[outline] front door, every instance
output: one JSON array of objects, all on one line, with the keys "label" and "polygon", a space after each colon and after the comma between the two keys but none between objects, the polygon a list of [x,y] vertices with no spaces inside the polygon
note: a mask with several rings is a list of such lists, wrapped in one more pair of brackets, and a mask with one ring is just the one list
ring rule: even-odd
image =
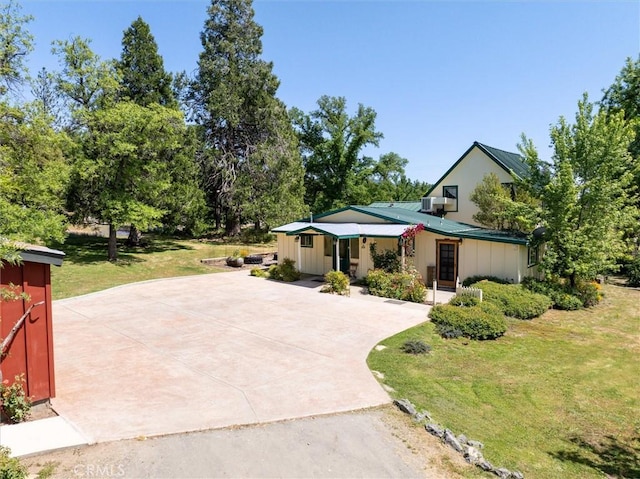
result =
[{"label": "front door", "polygon": [[458,271],[457,265],[458,253],[458,241],[442,240],[437,240],[437,281],[439,286],[450,288],[455,288]]},{"label": "front door", "polygon": [[340,264],[338,269],[335,247],[335,245],[333,249],[333,269],[337,271],[341,271],[349,276],[350,268],[350,239],[339,239],[339,250]]}]

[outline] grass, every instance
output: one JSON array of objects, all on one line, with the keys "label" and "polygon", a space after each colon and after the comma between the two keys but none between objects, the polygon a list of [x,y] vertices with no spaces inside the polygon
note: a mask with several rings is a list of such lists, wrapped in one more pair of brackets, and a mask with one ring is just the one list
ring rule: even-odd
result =
[{"label": "grass", "polygon": [[217,243],[157,237],[145,237],[149,244],[144,247],[129,248],[119,243],[119,260],[114,263],[106,262],[107,239],[98,236],[80,235],[70,235],[64,244],[53,246],[66,254],[62,267],[51,267],[52,295],[54,300],[93,292],[128,283],[153,279],[220,272],[223,270],[200,263],[201,259],[229,256],[237,249],[247,250],[251,253],[274,251],[276,246],[272,243],[264,244],[247,244]]},{"label": "grass", "polygon": [[[495,465],[523,472],[525,477],[564,478],[640,477],[640,410],[639,377],[640,290],[606,285],[604,302],[590,309],[578,311],[549,311],[533,321],[509,320],[509,329],[504,337],[494,341],[444,340],[437,335],[431,323],[425,323],[384,341],[386,349],[372,351],[368,359],[370,368],[384,373],[384,382],[395,389],[394,397],[406,397],[420,409],[427,409],[436,421],[458,434],[462,433],[485,444],[484,456]],[[400,350],[407,340],[422,340],[433,347],[429,355],[409,355]],[[468,477],[486,477],[481,472],[471,471]]]}]

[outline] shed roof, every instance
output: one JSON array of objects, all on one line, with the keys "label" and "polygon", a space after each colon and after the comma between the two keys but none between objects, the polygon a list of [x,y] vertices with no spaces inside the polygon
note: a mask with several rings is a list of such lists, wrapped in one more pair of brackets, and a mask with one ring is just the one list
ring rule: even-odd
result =
[{"label": "shed roof", "polygon": [[18,252],[23,261],[28,262],[48,264],[56,266],[61,266],[65,256],[64,252],[43,246],[19,242],[15,242],[15,246],[20,249]]}]

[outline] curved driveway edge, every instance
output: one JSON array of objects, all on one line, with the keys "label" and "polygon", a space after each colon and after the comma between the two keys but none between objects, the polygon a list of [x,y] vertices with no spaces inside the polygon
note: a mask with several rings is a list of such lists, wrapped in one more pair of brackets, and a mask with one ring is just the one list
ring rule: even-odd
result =
[{"label": "curved driveway edge", "polygon": [[56,380],[57,397],[51,400],[54,409],[92,440],[97,442],[191,431],[296,418],[359,409],[387,403],[391,400],[373,377],[366,364],[366,357],[373,346],[383,339],[426,320],[427,306],[408,304],[392,304],[384,300],[355,295],[349,298],[319,293],[320,284],[309,281],[288,284],[251,277],[244,271],[136,283],[84,296],[57,301],[53,303]]}]

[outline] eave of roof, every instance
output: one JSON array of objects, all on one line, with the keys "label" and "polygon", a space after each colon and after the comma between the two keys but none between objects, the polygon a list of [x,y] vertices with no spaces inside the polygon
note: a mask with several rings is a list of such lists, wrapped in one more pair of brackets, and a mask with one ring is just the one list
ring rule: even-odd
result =
[{"label": "eave of roof", "polygon": [[430,195],[443,180],[446,176],[450,174],[466,156],[470,153],[473,148],[477,147],[482,151],[499,166],[511,175],[519,179],[527,176],[528,172],[528,168],[522,160],[521,156],[515,153],[509,152],[485,145],[477,141],[475,141],[452,166],[434,183],[430,190],[425,193],[424,197],[429,197]]},{"label": "eave of roof", "polygon": [[30,244],[21,242],[14,242],[15,245],[18,249],[18,253],[24,262],[29,262],[45,264],[50,264],[56,266],[61,266],[65,256],[64,252],[43,246]]},{"label": "eave of roof", "polygon": [[[350,206],[317,215],[315,219],[323,218],[344,211],[356,211],[377,218],[387,220],[389,225],[402,225],[402,230],[396,236],[400,236],[407,226],[422,223],[425,230],[445,236],[455,237],[514,244],[526,245],[530,242],[526,236],[502,231],[487,229],[438,217],[433,215],[390,207]],[[276,233],[299,234],[308,229],[318,232],[322,230],[326,231],[331,227],[327,225],[353,224],[364,225],[360,223],[310,223],[307,219],[302,221],[288,224],[271,230]],[[344,236],[328,233],[332,236],[341,238],[354,237],[356,233],[352,232]],[[361,236],[374,236],[365,234],[360,233]],[[383,223],[378,226],[385,226]]]}]

